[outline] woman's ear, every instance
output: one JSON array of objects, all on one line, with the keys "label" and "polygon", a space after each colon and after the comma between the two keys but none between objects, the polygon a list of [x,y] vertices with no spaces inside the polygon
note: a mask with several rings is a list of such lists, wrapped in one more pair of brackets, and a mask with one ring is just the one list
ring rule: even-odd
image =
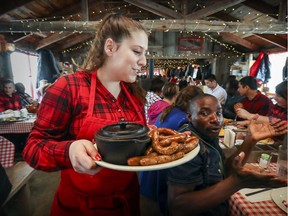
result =
[{"label": "woman's ear", "polygon": [[116,45],[116,43],[110,38],[108,38],[105,43],[104,47],[105,53],[108,55],[106,56],[111,56],[113,53],[115,49]]}]

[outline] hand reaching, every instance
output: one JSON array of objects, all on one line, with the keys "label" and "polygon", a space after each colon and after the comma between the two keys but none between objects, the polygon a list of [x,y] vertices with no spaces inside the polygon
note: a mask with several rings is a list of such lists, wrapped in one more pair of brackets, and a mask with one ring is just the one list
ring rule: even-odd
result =
[{"label": "hand reaching", "polygon": [[273,118],[271,122],[269,123],[256,123],[255,119],[251,121],[248,128],[248,133],[254,141],[257,141],[275,136],[283,135],[283,134],[287,133],[288,126],[287,121],[282,120]]},{"label": "hand reaching", "polygon": [[239,180],[240,182],[241,188],[255,188],[266,187],[273,188],[282,187],[287,185],[287,180],[283,179],[281,179],[275,174],[265,174],[258,172],[255,170],[248,169],[242,166],[242,162],[245,156],[244,152],[241,152],[236,158],[235,156],[232,166],[232,176],[236,178],[238,182]]}]

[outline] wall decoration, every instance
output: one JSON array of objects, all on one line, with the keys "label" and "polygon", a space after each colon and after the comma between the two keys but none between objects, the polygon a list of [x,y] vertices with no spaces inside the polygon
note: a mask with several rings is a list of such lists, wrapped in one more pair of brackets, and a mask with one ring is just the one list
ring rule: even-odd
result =
[{"label": "wall decoration", "polygon": [[178,50],[181,51],[200,51],[202,50],[203,42],[203,38],[184,37],[180,37],[178,41]]}]

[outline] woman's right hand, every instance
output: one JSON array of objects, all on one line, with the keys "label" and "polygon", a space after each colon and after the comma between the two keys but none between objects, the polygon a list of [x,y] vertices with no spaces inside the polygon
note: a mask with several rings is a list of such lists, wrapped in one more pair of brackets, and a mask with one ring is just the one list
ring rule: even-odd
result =
[{"label": "woman's right hand", "polygon": [[101,160],[101,157],[97,150],[97,149],[91,141],[83,139],[79,140],[77,140],[73,142],[70,146],[69,151],[69,156],[72,166],[75,171],[79,173],[83,173],[91,175],[93,175],[99,172],[101,168],[96,166],[95,160]]}]

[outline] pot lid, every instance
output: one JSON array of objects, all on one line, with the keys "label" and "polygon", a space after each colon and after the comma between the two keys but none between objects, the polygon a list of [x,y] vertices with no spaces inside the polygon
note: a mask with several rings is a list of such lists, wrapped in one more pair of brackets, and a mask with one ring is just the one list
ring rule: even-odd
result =
[{"label": "pot lid", "polygon": [[145,126],[141,124],[129,122],[118,122],[120,123],[108,125],[100,129],[97,133],[98,136],[100,136],[108,138],[127,139],[132,138],[136,138],[147,135],[148,131],[149,131],[148,127]]}]

